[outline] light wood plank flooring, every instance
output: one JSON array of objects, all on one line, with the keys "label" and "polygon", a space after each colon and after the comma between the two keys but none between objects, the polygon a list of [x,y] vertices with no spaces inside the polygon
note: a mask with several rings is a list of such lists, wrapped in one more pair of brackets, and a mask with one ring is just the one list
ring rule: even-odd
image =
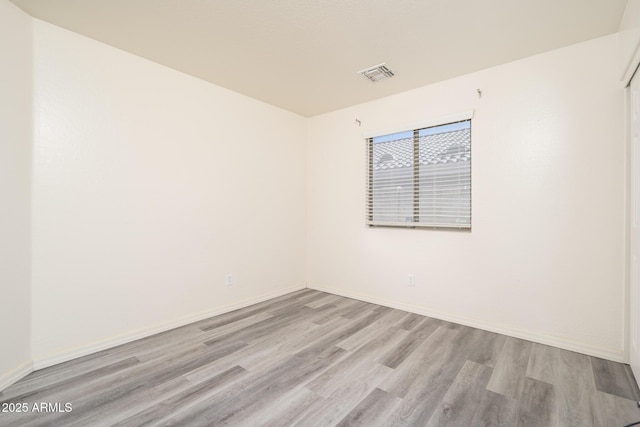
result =
[{"label": "light wood plank flooring", "polygon": [[[199,426],[317,426],[622,426],[640,420],[633,381],[625,365],[497,334],[313,290],[304,290],[32,373],[0,394],[2,408],[25,403],[28,413],[0,413],[0,426],[129,426],[158,425]],[[39,412],[33,412],[42,402],[54,404]],[[66,413],[65,403],[71,404],[71,411]]]}]

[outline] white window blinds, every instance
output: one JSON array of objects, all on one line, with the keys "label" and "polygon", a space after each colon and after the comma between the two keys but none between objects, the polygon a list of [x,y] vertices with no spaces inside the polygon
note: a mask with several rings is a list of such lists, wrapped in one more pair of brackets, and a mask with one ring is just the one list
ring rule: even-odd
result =
[{"label": "white window blinds", "polygon": [[371,137],[367,139],[368,176],[367,183],[367,223],[372,226],[431,227],[471,228],[471,120],[467,119],[435,126],[424,127],[406,131]]}]

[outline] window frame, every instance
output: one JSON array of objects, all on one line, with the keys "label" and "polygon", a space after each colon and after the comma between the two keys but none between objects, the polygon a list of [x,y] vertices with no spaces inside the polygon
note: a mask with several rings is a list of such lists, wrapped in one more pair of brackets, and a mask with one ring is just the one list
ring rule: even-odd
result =
[{"label": "window frame", "polygon": [[419,174],[420,162],[413,163],[413,222],[400,222],[373,220],[374,210],[373,200],[374,188],[374,152],[373,148],[374,138],[385,136],[397,133],[412,132],[413,138],[413,159],[419,158],[419,132],[423,129],[441,126],[465,121],[469,121],[469,142],[471,146],[468,152],[472,153],[472,145],[473,110],[452,114],[435,119],[427,120],[407,125],[382,130],[366,131],[361,135],[365,138],[366,158],[366,184],[365,207],[365,220],[368,227],[418,228],[423,229],[442,229],[471,231],[472,225],[472,155],[469,159],[469,223],[444,223],[440,224],[419,222],[420,212],[419,194],[420,190]]}]

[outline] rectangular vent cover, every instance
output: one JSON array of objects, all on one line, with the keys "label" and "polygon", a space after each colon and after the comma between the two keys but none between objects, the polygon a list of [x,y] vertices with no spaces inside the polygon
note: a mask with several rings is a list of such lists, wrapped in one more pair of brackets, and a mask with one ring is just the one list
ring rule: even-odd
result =
[{"label": "rectangular vent cover", "polygon": [[357,72],[362,75],[374,83],[394,76],[394,73],[383,63]]}]

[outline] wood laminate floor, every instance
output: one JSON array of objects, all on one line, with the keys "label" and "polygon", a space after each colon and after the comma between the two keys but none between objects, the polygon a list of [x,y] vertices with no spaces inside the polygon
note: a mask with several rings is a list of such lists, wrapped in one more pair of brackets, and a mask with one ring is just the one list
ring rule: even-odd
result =
[{"label": "wood laminate floor", "polygon": [[[0,409],[26,403],[27,413],[0,413],[0,426],[137,426],[150,425],[203,426],[233,425],[244,426],[545,426],[622,426],[640,420],[640,411],[635,402],[637,390],[626,365],[313,290],[304,290],[35,372],[0,393]],[[51,404],[43,412],[32,411],[42,403]]]}]

